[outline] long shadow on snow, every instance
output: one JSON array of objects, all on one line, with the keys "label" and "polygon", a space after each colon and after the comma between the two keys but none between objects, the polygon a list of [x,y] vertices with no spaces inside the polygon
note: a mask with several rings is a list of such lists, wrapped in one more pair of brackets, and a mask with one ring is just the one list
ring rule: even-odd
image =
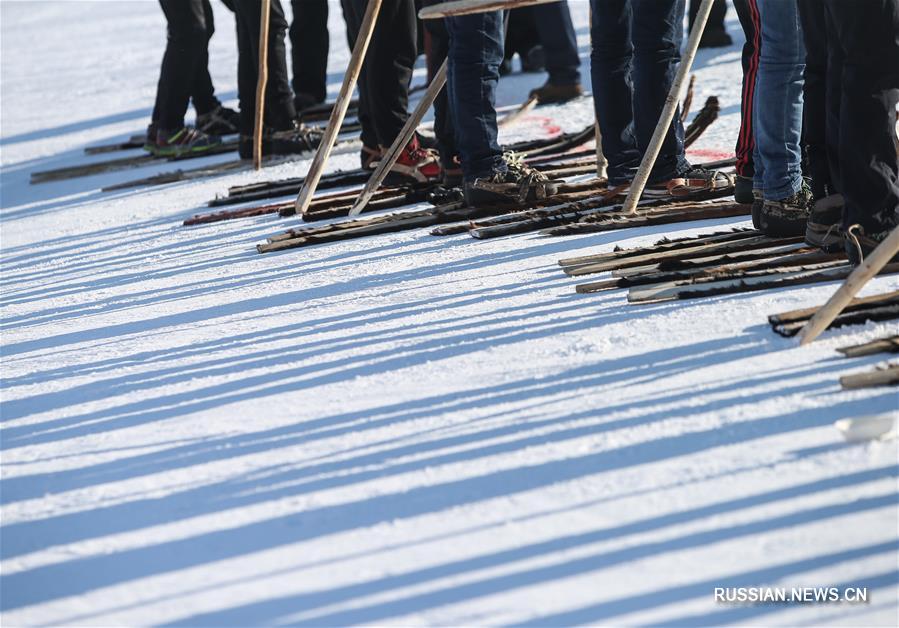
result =
[{"label": "long shadow on snow", "polygon": [[[509,424],[423,442],[419,434],[415,444],[368,452],[346,459],[316,462],[296,469],[281,465],[255,470],[252,477],[225,481],[188,490],[159,499],[136,500],[124,504],[4,526],[0,530],[4,538],[2,556],[4,560],[30,552],[45,544],[58,545],[172,522],[188,510],[200,510],[205,514],[331,489],[417,472],[426,468],[484,459],[540,446],[716,410],[730,402],[713,401],[699,406],[691,402],[695,392],[686,389],[665,397],[636,402],[630,400],[603,408],[603,415],[591,410],[571,415],[546,414],[526,419],[510,417]],[[281,438],[261,444],[252,440],[250,449],[268,451],[275,447],[279,449],[334,435],[315,433],[304,438]],[[605,415],[662,405],[662,408],[633,417],[609,420],[597,420]],[[578,387],[557,385],[575,398],[581,390],[603,385],[595,381],[580,381]],[[489,396],[494,404],[511,402],[522,396],[520,391]],[[740,397],[740,404],[749,405],[771,396],[764,391]],[[478,407],[478,402],[462,402],[440,412],[455,412]],[[755,387],[781,378],[783,373],[743,383],[747,386]],[[787,395],[807,392],[818,384],[793,386],[782,392]],[[69,489],[38,484],[33,476],[22,484],[53,491]],[[391,419],[390,423],[407,422],[434,412]],[[230,459],[249,453],[229,445]],[[353,428],[355,433],[379,427],[363,424]],[[732,388],[728,383],[708,392],[712,394]],[[177,468],[187,467],[191,460],[176,459]],[[411,455],[417,456],[415,462],[393,462]],[[470,447],[500,437],[502,442]],[[721,428],[721,436],[727,436],[731,427]],[[517,416],[517,410],[497,413]],[[108,480],[124,480],[120,474]],[[381,443],[369,443],[366,448],[376,447]],[[557,394],[559,390],[549,390],[546,394]],[[572,422],[587,423],[571,427]],[[208,458],[194,463],[209,462]]]},{"label": "long shadow on snow", "polygon": [[[720,427],[673,436],[522,468],[507,469],[432,486],[421,486],[399,493],[380,495],[351,503],[323,507],[173,541],[39,567],[0,578],[7,610],[39,603],[137,579],[317,538],[322,535],[368,527],[385,521],[420,516],[492,498],[511,495],[604,472],[680,457],[731,443],[755,440],[829,424],[835,416],[843,416],[871,408],[869,399],[840,402],[834,406],[726,426],[725,434]],[[610,557],[601,557],[499,578],[495,585],[485,590],[502,590],[595,568],[597,564],[604,564]],[[782,518],[784,527],[844,514],[893,505],[896,501],[892,495],[810,510]],[[731,538],[732,529],[743,535],[777,528],[777,519],[696,534],[696,545]],[[422,600],[406,599],[403,608],[409,611],[424,605],[467,598],[486,589],[482,586],[472,589],[466,585],[452,596],[427,594]],[[690,547],[694,544],[665,542],[658,547],[647,545],[644,550],[629,550],[616,558],[622,562],[669,549]],[[317,618],[318,623],[353,623],[351,619]],[[386,616],[374,608],[365,619],[372,622]],[[155,499],[149,506],[158,511],[160,504]]]}]

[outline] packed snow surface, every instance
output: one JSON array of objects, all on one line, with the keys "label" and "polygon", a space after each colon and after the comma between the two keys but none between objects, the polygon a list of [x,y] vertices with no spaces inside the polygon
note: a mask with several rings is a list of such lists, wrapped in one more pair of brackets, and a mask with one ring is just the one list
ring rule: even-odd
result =
[{"label": "packed snow surface", "polygon": [[[2,12],[2,570],[2,624],[350,625],[795,624],[897,625],[897,453],[895,441],[847,444],[833,426],[834,420],[896,411],[895,389],[840,390],[839,376],[872,369],[884,356],[848,360],[833,349],[896,332],[895,324],[870,324],[829,332],[807,349],[770,332],[767,314],[823,303],[835,283],[669,304],[628,306],[625,291],[578,296],[557,259],[747,224],[733,219],[561,238],[530,234],[478,242],[467,235],[438,238],[417,230],[260,256],[254,246],[298,221],[267,216],[189,228],[180,224],[233,184],[305,174],[309,160],[178,184],[102,193],[100,187],[172,169],[170,164],[31,186],[31,172],[109,158],[82,154],[87,145],[122,139],[143,129],[150,115],[165,35],[163,17],[156,2],[1,2]],[[722,115],[691,153],[697,160],[731,154],[739,122],[740,52],[732,49],[700,51],[694,112],[711,93],[721,97]],[[868,587],[868,603],[746,605],[715,602],[715,587]],[[593,117],[587,100],[536,110],[502,133],[510,141],[583,128]],[[211,44],[211,69],[220,96],[234,105],[236,90],[233,17],[214,2],[218,30]],[[330,90],[336,94],[348,57],[338,2],[331,3]],[[501,81],[499,106],[519,104],[543,76],[518,73]],[[589,60],[586,2],[571,1],[586,77]],[[333,157],[329,170],[356,167],[354,151]],[[893,278],[872,281],[864,295],[896,287]],[[741,39],[732,9],[728,29]]]}]

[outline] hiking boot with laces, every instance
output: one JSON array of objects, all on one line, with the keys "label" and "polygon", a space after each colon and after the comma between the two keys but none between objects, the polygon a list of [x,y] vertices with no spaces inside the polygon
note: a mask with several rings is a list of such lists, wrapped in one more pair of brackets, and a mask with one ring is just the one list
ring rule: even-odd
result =
[{"label": "hiking boot with laces", "polygon": [[197,129],[204,133],[211,135],[229,135],[238,133],[239,128],[240,116],[238,112],[220,105],[213,110],[207,113],[197,116],[196,123]]},{"label": "hiking boot with laces", "polygon": [[410,141],[400,154],[396,162],[390,170],[386,179],[391,184],[397,183],[416,182],[422,183],[441,180],[442,172],[437,153],[432,150],[422,148],[416,135]]},{"label": "hiking boot with laces", "polygon": [[777,200],[765,200],[761,209],[760,222],[760,228],[767,235],[773,237],[786,237],[803,236],[806,231],[806,227],[812,204],[811,190],[804,181],[799,191],[783,199]]},{"label": "hiking boot with laces", "polygon": [[159,157],[178,157],[189,154],[201,154],[221,145],[221,139],[217,136],[209,135],[191,127],[184,127],[176,131],[169,131],[161,128],[157,129],[156,142],[150,152]]},{"label": "hiking boot with laces", "polygon": [[538,104],[542,105],[567,102],[577,98],[583,95],[583,89],[580,83],[565,85],[557,85],[547,82],[542,86],[533,90],[529,94],[529,98],[536,98]]},{"label": "hiking boot with laces", "polygon": [[714,170],[710,170],[696,167],[685,173],[669,180],[653,184],[648,184],[645,188],[643,196],[649,198],[670,197],[682,197],[701,192],[723,189],[733,187],[733,180],[730,175]]},{"label": "hiking boot with laces", "polygon": [[764,202],[764,195],[762,189],[752,189],[751,193],[753,199],[751,207],[751,216],[753,227],[758,230],[761,230],[762,219],[761,215]]},{"label": "hiking boot with laces", "polygon": [[816,247],[827,253],[834,253],[844,248],[844,239],[840,227],[845,202],[842,194],[832,194],[814,201],[806,223],[805,242]]},{"label": "hiking boot with laces", "polygon": [[[320,130],[307,127],[295,120],[292,127],[286,130],[276,131],[269,129],[264,130],[262,140],[262,156],[277,155],[293,155],[306,153],[316,150],[324,134]],[[239,142],[239,154],[242,159],[253,159],[253,135],[241,135]]]},{"label": "hiking boot with laces", "polygon": [[734,201],[739,204],[752,204],[754,201],[753,178],[741,175],[736,175],[735,180]]},{"label": "hiking boot with laces", "polygon": [[499,203],[522,203],[539,199],[545,199],[558,193],[558,183],[550,180],[543,174],[528,166],[524,163],[521,156],[513,153],[504,153],[503,158],[505,169],[496,170],[489,176],[464,182],[464,195],[466,203],[470,206],[475,207]]},{"label": "hiking boot with laces", "polygon": [[[861,264],[891,233],[896,227],[883,229],[879,231],[869,233],[859,224],[853,224],[848,228],[844,234],[844,247],[850,263],[854,266]],[[894,263],[899,262],[899,254],[895,254],[888,263]]]},{"label": "hiking boot with laces", "polygon": [[151,123],[147,128],[143,148],[145,150],[152,153],[155,149],[157,134],[157,128],[156,123]]}]

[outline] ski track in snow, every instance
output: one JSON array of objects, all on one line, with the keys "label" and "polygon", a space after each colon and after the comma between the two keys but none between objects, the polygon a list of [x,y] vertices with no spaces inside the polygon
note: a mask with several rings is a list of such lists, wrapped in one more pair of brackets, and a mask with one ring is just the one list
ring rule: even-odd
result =
[{"label": "ski track in snow", "polygon": [[[179,224],[232,184],[304,174],[309,161],[175,185],[101,194],[100,186],[172,169],[158,166],[55,183],[29,186],[30,172],[85,162],[84,146],[122,138],[143,128],[151,111],[165,22],[155,2],[56,2],[0,3],[2,22],[2,528],[0,591],[4,624],[336,625],[805,624],[893,625],[897,623],[896,441],[849,445],[831,425],[836,419],[896,410],[895,389],[840,391],[838,376],[871,368],[885,357],[846,360],[833,349],[895,332],[892,322],[830,331],[808,349],[771,334],[767,314],[822,303],[836,287],[828,284],[670,304],[627,306],[624,291],[577,296],[556,259],[746,223],[733,219],[552,239],[532,234],[478,242],[465,235],[435,239],[424,229],[259,256],[253,246],[296,222],[269,216],[185,229]],[[722,115],[696,146],[697,156],[730,154],[739,118],[739,48],[699,52],[694,113],[711,93],[721,97]],[[728,586],[868,586],[867,605],[723,605],[714,603],[713,589]],[[218,29],[211,46],[212,73],[221,98],[235,101],[233,18],[214,2]],[[569,132],[591,120],[591,103],[541,109],[502,132],[507,141],[537,136],[547,119]],[[338,4],[332,3],[331,95],[336,93],[348,57]],[[499,105],[517,104],[543,76],[516,74],[501,81]],[[571,1],[583,58],[589,63],[586,2]],[[355,167],[355,153],[332,158],[330,169]],[[895,289],[895,279],[878,278],[864,293]],[[739,36],[732,8],[729,31]]]}]

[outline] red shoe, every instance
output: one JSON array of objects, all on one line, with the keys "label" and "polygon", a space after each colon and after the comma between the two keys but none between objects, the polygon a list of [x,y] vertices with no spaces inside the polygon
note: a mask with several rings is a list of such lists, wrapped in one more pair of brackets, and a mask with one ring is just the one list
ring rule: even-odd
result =
[{"label": "red shoe", "polygon": [[439,181],[442,177],[442,171],[436,151],[422,148],[417,137],[413,137],[401,154],[390,171],[391,175],[396,175],[405,179],[417,182]]}]

